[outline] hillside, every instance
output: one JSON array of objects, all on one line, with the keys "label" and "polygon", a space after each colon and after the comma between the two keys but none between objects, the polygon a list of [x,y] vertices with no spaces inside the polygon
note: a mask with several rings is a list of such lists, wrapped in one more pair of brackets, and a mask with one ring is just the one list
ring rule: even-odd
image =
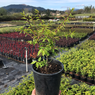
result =
[{"label": "hillside", "polygon": [[4,8],[8,11],[12,11],[13,10],[18,11],[19,10],[20,11],[26,8],[29,10],[33,10],[36,9],[40,11],[44,11],[45,9],[41,7],[36,7],[28,5],[22,4],[13,4],[11,5],[6,6],[2,7]]}]

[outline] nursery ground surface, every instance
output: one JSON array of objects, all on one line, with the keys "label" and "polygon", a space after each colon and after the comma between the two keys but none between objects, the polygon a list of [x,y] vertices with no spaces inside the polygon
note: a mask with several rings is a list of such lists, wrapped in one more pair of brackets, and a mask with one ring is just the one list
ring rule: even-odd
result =
[{"label": "nursery ground surface", "polygon": [[25,68],[26,64],[20,63],[6,58],[2,57],[0,57],[0,59],[5,61],[5,65],[8,67],[6,69],[2,67],[1,69],[0,67],[0,93],[2,93],[6,90],[4,89],[8,89],[9,86],[13,87],[19,83],[22,78],[22,76],[27,75],[31,72],[31,64],[28,64],[28,68],[29,72],[27,74],[26,71],[26,66]]}]

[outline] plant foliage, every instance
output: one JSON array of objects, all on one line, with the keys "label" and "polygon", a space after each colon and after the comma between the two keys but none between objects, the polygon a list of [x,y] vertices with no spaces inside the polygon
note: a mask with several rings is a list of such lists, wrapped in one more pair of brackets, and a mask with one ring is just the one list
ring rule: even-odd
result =
[{"label": "plant foliage", "polygon": [[[39,50],[37,54],[37,56],[43,55],[41,56],[46,56],[46,60],[41,61],[41,57],[40,56],[37,62],[36,61],[32,62],[32,64],[36,63],[36,67],[40,67],[38,66],[42,67],[43,65],[47,66],[48,60],[48,58],[50,54],[49,52],[51,51],[52,53],[56,55],[56,52],[53,50],[56,49],[58,50],[56,46],[55,45],[55,39],[59,40],[59,36],[55,34],[60,33],[61,33],[60,30],[61,29],[63,28],[65,23],[69,21],[70,20],[68,20],[71,15],[71,13],[72,13],[74,9],[71,10],[71,11],[61,24],[55,29],[52,31],[51,31],[49,27],[51,24],[51,22],[47,24],[44,23],[45,21],[41,19],[41,17],[38,10],[36,8],[35,10],[35,14],[36,20],[33,19],[32,16],[28,15],[23,12],[22,15],[23,15],[23,19],[25,19],[29,26],[27,29],[22,27],[21,30],[21,32],[27,33],[25,34],[32,36],[30,37],[34,39],[30,41],[27,42],[34,45],[37,43],[39,44]],[[39,28],[41,29],[33,30],[33,26],[37,27],[37,24],[36,26],[35,21],[40,21],[39,25],[43,27]],[[68,36],[69,35],[71,35],[72,38],[74,33],[73,31],[71,34],[71,32],[65,35],[66,39]]]}]

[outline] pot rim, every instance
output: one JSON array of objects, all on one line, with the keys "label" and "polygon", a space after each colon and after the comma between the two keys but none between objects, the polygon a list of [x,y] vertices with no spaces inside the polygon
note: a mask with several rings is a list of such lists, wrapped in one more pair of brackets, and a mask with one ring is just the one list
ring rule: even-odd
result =
[{"label": "pot rim", "polygon": [[41,75],[50,76],[55,75],[59,73],[63,73],[62,72],[64,68],[63,64],[59,61],[55,59],[52,59],[58,62],[58,64],[59,62],[62,68],[61,70],[55,73],[49,74],[45,74],[35,71],[33,67],[34,65],[33,63],[32,65],[32,71],[36,73]]}]

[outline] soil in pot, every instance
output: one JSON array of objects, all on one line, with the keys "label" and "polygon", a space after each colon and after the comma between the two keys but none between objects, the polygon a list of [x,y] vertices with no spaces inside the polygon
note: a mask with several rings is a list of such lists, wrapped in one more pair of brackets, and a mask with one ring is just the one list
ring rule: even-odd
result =
[{"label": "soil in pot", "polygon": [[47,69],[47,71],[45,66],[44,66],[40,68],[41,67],[36,68],[38,67],[34,67],[34,71],[35,70],[38,72],[45,74],[50,74],[55,73],[61,70],[63,68],[59,65],[61,64],[55,64],[51,62],[52,63],[48,63]]}]

